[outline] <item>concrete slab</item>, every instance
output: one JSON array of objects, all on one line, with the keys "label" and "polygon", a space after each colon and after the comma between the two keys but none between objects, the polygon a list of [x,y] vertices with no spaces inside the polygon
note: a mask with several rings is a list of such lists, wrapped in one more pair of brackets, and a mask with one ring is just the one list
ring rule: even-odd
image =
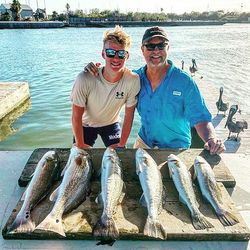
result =
[{"label": "concrete slab", "polygon": [[0,120],[5,117],[5,116],[16,108],[20,105],[30,97],[29,88],[29,86],[27,82],[0,82],[0,108],[1,106],[0,113]]},{"label": "concrete slab", "polygon": [[[23,189],[18,186],[17,182],[25,164],[32,152],[30,151],[0,151],[0,168],[1,172],[0,179],[0,188],[1,202],[0,212],[1,230],[12,211],[23,191]],[[164,242],[154,241],[116,241],[111,249],[167,249],[176,250],[197,249],[226,250],[243,250],[250,249],[249,242],[217,241],[205,241],[201,242],[193,241],[168,241]],[[242,154],[222,154],[223,160],[227,162],[227,164],[234,175],[236,180],[236,188],[232,190],[228,190],[234,202],[239,209],[242,216],[247,224],[250,225],[250,196],[249,189],[247,189],[247,181],[249,184],[249,170],[247,166],[250,161],[250,155]],[[94,249],[110,249],[110,246],[96,246],[96,241],[73,241],[53,240],[49,241],[33,240],[4,240],[0,235],[0,249],[44,249],[42,250],[51,249]]]}]

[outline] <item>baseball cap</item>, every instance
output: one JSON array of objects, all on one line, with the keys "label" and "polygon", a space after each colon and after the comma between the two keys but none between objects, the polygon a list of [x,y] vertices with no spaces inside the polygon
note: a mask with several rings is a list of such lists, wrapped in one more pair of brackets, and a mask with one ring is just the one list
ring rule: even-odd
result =
[{"label": "baseball cap", "polygon": [[161,28],[157,26],[153,26],[155,27],[152,27],[146,30],[144,34],[142,39],[142,43],[143,43],[155,37],[159,37],[163,38],[167,41],[169,41],[167,34],[164,29]]}]

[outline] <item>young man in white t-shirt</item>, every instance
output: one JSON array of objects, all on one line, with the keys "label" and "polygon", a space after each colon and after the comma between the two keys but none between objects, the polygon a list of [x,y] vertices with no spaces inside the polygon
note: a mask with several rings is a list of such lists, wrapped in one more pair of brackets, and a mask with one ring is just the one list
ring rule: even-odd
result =
[{"label": "young man in white t-shirt", "polygon": [[[100,68],[98,77],[94,76],[87,72],[81,72],[77,77],[71,93],[72,109],[72,127],[74,135],[74,145],[79,148],[87,148],[94,145],[99,133],[106,147],[110,146],[114,147],[125,147],[132,126],[137,99],[137,95],[140,88],[140,81],[138,75],[132,72],[124,66],[129,57],[130,37],[121,27],[117,26],[113,29],[104,33],[102,56],[105,61],[105,66]],[[125,104],[125,113],[122,130],[120,127],[119,120],[119,114],[121,109]]]}]

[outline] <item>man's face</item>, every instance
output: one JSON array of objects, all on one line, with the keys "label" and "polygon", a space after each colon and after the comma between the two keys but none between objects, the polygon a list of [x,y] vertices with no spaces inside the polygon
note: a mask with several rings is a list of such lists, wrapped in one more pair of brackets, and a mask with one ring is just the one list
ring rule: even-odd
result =
[{"label": "man's face", "polygon": [[[104,45],[103,51],[102,52],[102,56],[105,60],[105,68],[112,71],[117,72],[121,71],[125,68],[125,64],[129,56],[129,53],[128,53],[123,45],[117,44],[111,41],[107,41]],[[109,49],[108,51],[106,50]]]},{"label": "man's face", "polygon": [[[159,67],[165,64],[165,63],[167,59],[169,46],[168,41],[167,41],[164,39],[159,37],[155,37],[144,43],[141,47],[142,52],[145,59],[148,67]],[[156,44],[158,44],[159,45],[155,47]],[[147,47],[148,45],[148,49]]]}]

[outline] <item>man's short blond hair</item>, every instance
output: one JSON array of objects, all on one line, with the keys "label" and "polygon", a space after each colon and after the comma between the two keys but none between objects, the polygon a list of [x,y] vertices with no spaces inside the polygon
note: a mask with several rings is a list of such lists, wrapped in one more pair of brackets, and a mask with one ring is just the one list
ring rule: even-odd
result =
[{"label": "man's short blond hair", "polygon": [[114,29],[106,31],[104,34],[103,40],[103,44],[104,44],[108,41],[111,41],[117,44],[123,45],[125,49],[129,49],[131,44],[131,38],[124,30],[121,26],[117,25],[116,25]]}]

